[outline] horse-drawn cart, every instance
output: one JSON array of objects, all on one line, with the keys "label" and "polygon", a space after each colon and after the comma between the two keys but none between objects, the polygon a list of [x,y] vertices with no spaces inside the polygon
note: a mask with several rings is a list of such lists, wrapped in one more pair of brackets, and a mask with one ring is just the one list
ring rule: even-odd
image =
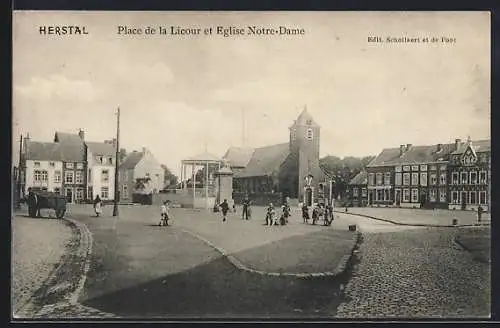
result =
[{"label": "horse-drawn cart", "polygon": [[44,191],[31,191],[27,198],[28,211],[29,217],[40,217],[40,209],[52,209],[55,211],[56,217],[60,219],[64,217],[66,210],[67,198],[57,193]]}]

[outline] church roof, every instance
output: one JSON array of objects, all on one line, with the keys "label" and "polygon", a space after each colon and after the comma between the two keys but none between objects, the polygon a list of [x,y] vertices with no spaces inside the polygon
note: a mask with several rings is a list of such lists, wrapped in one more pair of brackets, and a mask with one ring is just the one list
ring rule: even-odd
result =
[{"label": "church roof", "polygon": [[228,149],[226,153],[223,157],[224,160],[228,161],[231,166],[234,167],[246,167],[250,160],[255,150],[254,148],[252,148],[232,147]]},{"label": "church roof", "polygon": [[300,115],[298,117],[294,122],[294,125],[307,125],[318,126],[318,124],[316,123],[307,109],[308,108],[304,108]]},{"label": "church roof", "polygon": [[239,178],[250,177],[269,176],[279,171],[279,169],[282,164],[290,154],[289,143],[285,143],[258,148],[254,151],[245,169],[235,174],[235,177]]}]

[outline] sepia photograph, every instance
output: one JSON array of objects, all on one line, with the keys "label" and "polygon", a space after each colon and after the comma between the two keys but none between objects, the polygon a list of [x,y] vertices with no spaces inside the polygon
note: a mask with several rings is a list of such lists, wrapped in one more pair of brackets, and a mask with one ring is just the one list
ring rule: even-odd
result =
[{"label": "sepia photograph", "polygon": [[491,57],[491,12],[415,11],[284,12],[268,11],[17,11],[12,12],[12,110],[11,321],[86,320],[286,320],[489,320],[491,316]]}]

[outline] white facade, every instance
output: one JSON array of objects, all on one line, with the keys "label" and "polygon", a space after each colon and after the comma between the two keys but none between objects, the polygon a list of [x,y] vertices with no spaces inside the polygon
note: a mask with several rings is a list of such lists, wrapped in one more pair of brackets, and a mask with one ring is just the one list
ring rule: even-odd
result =
[{"label": "white facade", "polygon": [[157,193],[164,188],[164,170],[161,165],[152,154],[152,153],[145,148],[144,153],[142,158],[137,164],[134,169],[133,174],[133,179],[144,178],[150,178],[150,182],[146,186],[144,192],[149,193]]},{"label": "white facade", "polygon": [[60,192],[63,184],[63,163],[60,161],[32,160],[26,160],[24,196],[25,194],[26,196],[28,188],[39,188],[44,190]]},{"label": "white facade", "polygon": [[114,157],[104,156],[94,156],[89,149],[87,152],[87,199],[94,199],[98,194],[102,200],[114,200],[114,186],[115,170]]}]

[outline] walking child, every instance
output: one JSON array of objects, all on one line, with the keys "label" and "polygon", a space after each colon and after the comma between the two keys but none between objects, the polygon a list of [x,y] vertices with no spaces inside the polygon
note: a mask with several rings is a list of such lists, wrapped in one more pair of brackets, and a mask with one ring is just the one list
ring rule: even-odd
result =
[{"label": "walking child", "polygon": [[169,214],[169,202],[165,200],[161,207],[161,218],[159,223],[158,226],[168,226]]},{"label": "walking child", "polygon": [[227,199],[223,199],[225,200],[219,205],[221,208],[223,216],[223,220],[221,221],[225,222],[226,220],[227,214],[229,210],[229,205],[227,201]]}]

